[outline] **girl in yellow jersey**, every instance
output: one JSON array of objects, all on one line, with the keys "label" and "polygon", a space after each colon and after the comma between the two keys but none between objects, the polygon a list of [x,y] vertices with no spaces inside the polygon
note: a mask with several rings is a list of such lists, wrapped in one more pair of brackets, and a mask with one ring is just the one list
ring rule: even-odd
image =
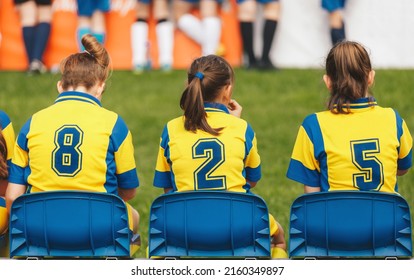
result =
[{"label": "girl in yellow jersey", "polygon": [[[22,128],[17,137],[6,196],[6,204],[9,209],[12,202],[20,195],[26,192],[38,192],[58,190],[75,190],[97,192],[106,192],[118,195],[126,202],[134,197],[139,184],[134,156],[134,151],[131,134],[122,118],[117,114],[102,107],[101,100],[110,71],[110,60],[108,52],[92,35],[85,35],[82,39],[82,43],[85,48],[85,52],[73,54],[62,61],[61,66],[62,77],[57,86],[59,94],[54,104],[34,114]],[[139,215],[137,211],[127,204],[130,218],[130,226],[135,234],[138,230]]]},{"label": "girl in yellow jersey", "polygon": [[326,72],[323,79],[330,93],[327,111],[312,114],[305,118],[299,130],[286,177],[304,184],[306,192],[349,190],[397,192],[397,176],[404,175],[412,165],[412,138],[405,122],[396,111],[391,108],[380,107],[368,89],[373,85],[375,73],[371,66],[369,55],[363,46],[355,42],[346,41],[336,44],[330,51],[326,60]]},{"label": "girl in yellow jersey", "polygon": [[[188,84],[181,97],[180,105],[185,115],[169,121],[162,132],[154,180],[154,186],[163,188],[165,192],[174,191],[219,190],[225,191],[244,192],[248,189],[254,187],[261,176],[260,157],[258,153],[255,133],[249,124],[240,118],[242,108],[232,97],[232,92],[234,81],[234,72],[229,63],[219,56],[209,55],[197,59],[192,63],[188,73]],[[286,247],[283,229],[271,215],[270,223],[273,245],[286,257],[285,251]]]},{"label": "girl in yellow jersey", "polygon": [[0,110],[0,236],[7,231],[8,225],[8,216],[6,208],[5,199],[4,199],[8,182],[8,178],[10,171],[10,164],[12,156],[13,149],[13,145],[15,140],[15,135],[11,120],[6,113]]}]

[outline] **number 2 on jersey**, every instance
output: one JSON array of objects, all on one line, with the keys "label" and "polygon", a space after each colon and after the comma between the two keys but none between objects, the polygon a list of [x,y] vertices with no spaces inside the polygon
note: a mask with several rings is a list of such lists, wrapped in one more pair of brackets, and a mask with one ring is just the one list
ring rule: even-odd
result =
[{"label": "number 2 on jersey", "polygon": [[363,140],[351,141],[351,148],[352,158],[353,164],[362,172],[353,174],[353,183],[355,187],[363,191],[376,190],[378,191],[384,183],[384,177],[383,166],[380,160],[375,155],[380,153],[379,139],[367,139]]},{"label": "number 2 on jersey", "polygon": [[223,143],[217,139],[213,138],[199,139],[194,145],[192,151],[193,158],[197,159],[201,158],[205,158],[205,160],[194,172],[194,182],[195,190],[209,189],[222,190],[226,189],[226,176],[217,175],[212,177],[212,174],[219,166],[223,164],[225,160],[224,147]]},{"label": "number 2 on jersey", "polygon": [[55,133],[55,137],[54,141],[55,145],[55,148],[52,153],[52,168],[58,176],[71,177],[75,176],[82,168],[82,153],[80,147],[83,141],[83,132],[78,126],[74,125],[65,125],[58,129]]}]

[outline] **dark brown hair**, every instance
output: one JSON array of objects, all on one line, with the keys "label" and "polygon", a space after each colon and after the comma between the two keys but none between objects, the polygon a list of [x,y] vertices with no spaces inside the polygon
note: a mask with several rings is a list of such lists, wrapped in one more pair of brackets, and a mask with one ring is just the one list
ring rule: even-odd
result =
[{"label": "dark brown hair", "polygon": [[369,55],[366,49],[359,43],[350,41],[343,41],[336,44],[330,51],[326,59],[326,75],[331,79],[331,94],[327,106],[330,111],[334,113],[341,113],[346,114],[350,112],[349,107],[351,102],[366,96],[369,91],[369,86],[368,82],[369,78],[369,74],[372,69]]},{"label": "dark brown hair", "polygon": [[71,87],[83,86],[89,89],[98,83],[105,82],[109,76],[110,70],[110,58],[106,49],[97,41],[95,37],[89,34],[87,34],[82,37],[82,45],[86,48],[84,52],[73,54],[69,56],[61,62],[60,67],[62,75],[61,80],[63,89],[66,90]]},{"label": "dark brown hair", "polygon": [[212,128],[208,123],[206,117],[206,113],[204,109],[204,102],[210,102],[214,101],[225,87],[234,83],[234,72],[230,64],[224,58],[214,55],[209,55],[195,59],[188,70],[188,84],[182,94],[180,102],[180,106],[184,111],[185,121],[184,125],[186,130],[194,132],[199,129],[216,136],[218,135],[221,129],[219,128]]},{"label": "dark brown hair", "polygon": [[2,132],[2,128],[0,126],[0,180],[4,180],[8,178],[8,174],[7,157],[7,147],[5,139]]}]

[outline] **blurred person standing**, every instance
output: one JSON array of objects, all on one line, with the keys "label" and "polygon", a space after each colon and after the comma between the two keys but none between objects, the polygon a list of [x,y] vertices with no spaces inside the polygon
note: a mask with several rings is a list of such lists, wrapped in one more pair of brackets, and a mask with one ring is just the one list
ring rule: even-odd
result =
[{"label": "blurred person standing", "polygon": [[134,73],[138,74],[142,73],[145,69],[149,69],[152,67],[148,57],[149,44],[148,39],[148,32],[149,26],[148,22],[151,16],[151,11],[156,23],[156,31],[159,56],[159,64],[161,70],[167,72],[171,70],[173,62],[174,27],[172,22],[170,20],[170,8],[168,0],[138,0],[136,7],[136,21],[132,24],[131,29],[132,55],[132,65]]},{"label": "blurred person standing", "polygon": [[106,31],[105,13],[107,13],[110,9],[110,0],[77,0],[78,10],[78,26],[77,35],[78,45],[80,50],[85,50],[81,43],[82,37],[86,34],[90,34],[94,36],[100,44],[104,44],[105,41]]},{"label": "blurred person standing", "polygon": [[347,0],[322,0],[322,8],[326,10],[329,14],[330,33],[332,45],[334,45],[337,43],[346,39],[345,28],[343,17],[343,11],[346,1]]},{"label": "blurred person standing", "polygon": [[[276,69],[270,58],[270,53],[278,23],[280,12],[280,4],[279,0],[237,0],[239,10],[238,11],[238,16],[240,23],[240,27],[243,46],[243,51],[247,59],[245,63],[248,69],[260,69],[269,70]],[[254,52],[254,24],[257,18],[257,10],[258,4],[262,4],[264,9],[263,10],[264,24],[262,38],[262,51],[260,59],[258,60]]]},{"label": "blurred person standing", "polygon": [[23,39],[26,53],[28,60],[28,74],[34,74],[45,73],[47,69],[43,62],[43,56],[49,39],[51,27],[52,11],[51,0],[14,0],[15,5],[20,17],[20,21],[22,28]]},{"label": "blurred person standing", "polygon": [[[173,9],[174,19],[176,22],[176,27],[201,46],[202,54],[203,56],[217,53],[219,51],[222,25],[221,24],[221,20],[219,16],[219,9],[223,0],[173,0]],[[190,12],[195,8],[199,9],[201,18],[200,18]]]}]

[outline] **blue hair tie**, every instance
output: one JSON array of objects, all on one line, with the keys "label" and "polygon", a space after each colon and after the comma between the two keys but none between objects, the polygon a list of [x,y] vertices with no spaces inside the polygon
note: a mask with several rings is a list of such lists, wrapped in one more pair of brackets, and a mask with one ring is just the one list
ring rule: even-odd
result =
[{"label": "blue hair tie", "polygon": [[204,77],[204,74],[200,72],[196,72],[194,76],[200,79],[200,81],[202,81]]}]

